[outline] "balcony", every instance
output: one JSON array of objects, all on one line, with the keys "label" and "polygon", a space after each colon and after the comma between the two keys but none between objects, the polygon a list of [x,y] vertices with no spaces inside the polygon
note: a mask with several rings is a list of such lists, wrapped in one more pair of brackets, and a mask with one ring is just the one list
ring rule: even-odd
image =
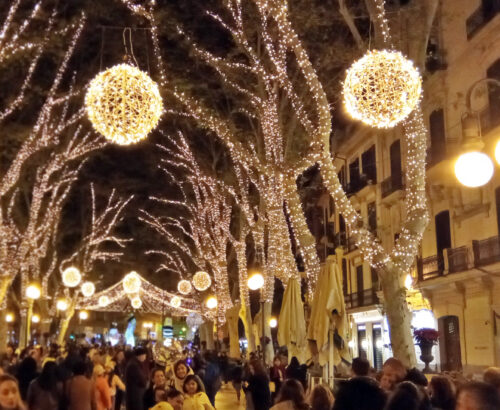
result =
[{"label": "balcony", "polygon": [[477,240],[473,241],[472,246],[474,258],[474,266],[480,267],[494,263],[500,262],[500,236],[496,236],[487,239],[481,240]]},{"label": "balcony", "polygon": [[400,175],[392,175],[384,180],[383,180],[381,184],[381,188],[382,198],[384,198],[395,192],[404,188],[403,178],[402,174],[398,174]]},{"label": "balcony", "polygon": [[437,255],[435,255],[422,259],[421,257],[417,262],[417,268],[419,281],[423,281],[436,278],[442,275],[442,270],[439,266],[439,261]]},{"label": "balcony", "polygon": [[464,271],[469,268],[469,252],[467,246],[461,246],[463,247],[453,248],[447,249],[446,253],[448,262],[448,273],[454,273]]},{"label": "balcony", "polygon": [[484,1],[466,20],[466,25],[467,39],[469,40],[473,37],[497,15],[500,11],[500,0],[489,0],[487,6]]},{"label": "balcony", "polygon": [[362,291],[350,294],[345,296],[345,300],[346,308],[350,309],[378,304],[379,302],[375,289],[371,288],[369,289],[365,289]]}]

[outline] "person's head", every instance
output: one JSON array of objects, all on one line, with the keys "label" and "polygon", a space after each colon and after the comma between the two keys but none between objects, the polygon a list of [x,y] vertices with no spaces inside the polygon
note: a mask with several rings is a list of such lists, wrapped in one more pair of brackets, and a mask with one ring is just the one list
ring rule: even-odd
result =
[{"label": "person's head", "polygon": [[273,360],[273,365],[277,367],[280,367],[281,365],[281,361],[279,356],[275,356]]},{"label": "person's head", "polygon": [[309,394],[308,401],[311,407],[311,410],[330,410],[334,401],[333,395],[331,391],[327,386],[321,385],[316,385],[313,389]]},{"label": "person's head", "polygon": [[382,375],[380,385],[384,390],[389,391],[394,390],[395,386],[402,381],[403,381],[406,375],[406,369],[402,363],[398,359],[394,358],[390,358],[386,360],[383,366]]},{"label": "person's head", "polygon": [[156,368],[158,369],[153,370],[151,378],[153,385],[158,387],[163,386],[164,386],[166,382],[165,373],[163,369]]},{"label": "person's head", "polygon": [[341,385],[335,397],[333,408],[333,410],[383,410],[386,402],[386,394],[378,385],[376,381],[367,377],[356,377],[348,381]]},{"label": "person's head", "polygon": [[55,361],[51,360],[46,362],[43,367],[40,375],[38,379],[40,387],[44,390],[48,391],[56,388],[57,378],[57,366]]},{"label": "person's head", "polygon": [[144,362],[145,361],[147,356],[147,352],[145,348],[141,347],[137,347],[134,351],[134,353],[136,357],[140,362]]},{"label": "person's head", "polygon": [[405,381],[409,381],[413,383],[418,386],[427,387],[428,383],[428,381],[426,377],[422,371],[416,368],[411,368],[413,369],[408,370],[405,377]]},{"label": "person's head", "polygon": [[184,392],[189,395],[193,395],[196,393],[204,391],[204,388],[202,383],[198,376],[194,375],[189,375],[187,376],[186,376],[184,381],[183,388]]},{"label": "person's head", "polygon": [[125,359],[125,355],[123,351],[124,350],[120,350],[116,353],[115,357],[115,361],[116,363],[120,363]]},{"label": "person's head", "polygon": [[166,394],[166,390],[164,386],[160,387],[156,387],[154,390],[154,395],[155,403],[159,403],[159,402],[163,401]]},{"label": "person's head", "polygon": [[389,400],[385,409],[388,410],[419,410],[424,399],[423,394],[419,389],[413,382],[405,381],[398,384],[394,390]]},{"label": "person's head", "polygon": [[352,360],[352,372],[353,376],[368,376],[370,369],[370,364],[368,360],[364,358],[360,357],[358,357]]},{"label": "person's head", "polygon": [[37,363],[35,359],[29,356],[26,356],[22,361],[19,367],[19,372],[17,373],[23,376],[29,377],[36,373],[37,371]]},{"label": "person's head", "polygon": [[289,366],[292,367],[299,367],[300,365],[299,361],[298,361],[297,357],[293,356],[290,361]]},{"label": "person's head", "polygon": [[15,410],[19,409],[22,405],[18,384],[16,379],[9,375],[5,374],[0,376],[0,408],[7,410]]},{"label": "person's head", "polygon": [[86,366],[85,362],[82,360],[77,360],[73,365],[73,369],[72,367],[73,373],[76,377],[77,376],[85,375],[87,369]]},{"label": "person's head", "polygon": [[174,370],[175,376],[179,379],[183,379],[187,376],[188,372],[188,367],[184,360],[178,360],[174,365]]},{"label": "person's head", "polygon": [[99,377],[105,376],[105,371],[103,366],[99,364],[95,364],[93,368],[93,376],[96,380]]},{"label": "person's head", "polygon": [[500,368],[496,367],[488,367],[483,374],[483,381],[493,386],[500,392]]},{"label": "person's head", "polygon": [[469,382],[461,386],[458,391],[455,410],[496,410],[500,409],[500,397],[497,389],[495,389],[492,385],[482,382]]},{"label": "person's head", "polygon": [[179,391],[175,389],[171,389],[166,395],[166,401],[172,406],[174,410],[182,410],[184,401],[184,397],[182,393]]},{"label": "person's head", "polygon": [[298,410],[303,409],[307,409],[308,407],[306,403],[304,391],[303,387],[301,383],[294,379],[286,379],[282,385],[279,391],[276,399],[276,403],[287,401],[292,401],[294,405],[294,408]]},{"label": "person's head", "polygon": [[455,407],[455,389],[453,384],[449,378],[445,376],[433,376],[429,384],[428,389],[428,393],[430,397],[432,406],[444,410],[453,410]]},{"label": "person's head", "polygon": [[249,367],[250,373],[253,375],[266,376],[267,372],[263,364],[260,360],[254,360],[250,362]]},{"label": "person's head", "polygon": [[6,348],[6,352],[8,356],[12,356],[14,354],[14,350],[13,346],[9,345]]}]

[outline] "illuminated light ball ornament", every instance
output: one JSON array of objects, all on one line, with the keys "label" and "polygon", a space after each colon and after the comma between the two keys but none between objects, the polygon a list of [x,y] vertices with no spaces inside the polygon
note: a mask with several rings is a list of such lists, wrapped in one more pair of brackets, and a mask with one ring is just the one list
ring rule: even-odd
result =
[{"label": "illuminated light ball ornament", "polygon": [[56,306],[57,310],[62,311],[66,311],[68,307],[68,303],[66,299],[59,299],[56,304]]},{"label": "illuminated light ball ornament", "polygon": [[252,290],[257,290],[263,287],[264,283],[264,277],[259,273],[255,273],[248,278],[248,287]]},{"label": "illuminated light ball ornament", "polygon": [[35,300],[39,299],[41,295],[41,291],[38,285],[36,284],[30,284],[26,289],[26,297],[31,300]]},{"label": "illuminated light ball ornament", "polygon": [[189,294],[192,290],[192,286],[190,282],[184,279],[180,281],[179,280],[177,288],[180,293],[184,295],[185,295]]},{"label": "illuminated light ball ornament", "polygon": [[120,145],[127,145],[135,143],[146,138],[149,132],[155,128],[163,112],[163,104],[158,85],[144,72],[133,66],[126,64],[118,64],[98,74],[91,82],[85,98],[85,103],[87,114],[95,129],[107,139]]},{"label": "illuminated light ball ornament", "polygon": [[142,305],[142,301],[140,297],[138,296],[136,296],[131,299],[131,304],[134,309],[140,309]]},{"label": "illuminated light ball ornament", "polygon": [[180,297],[176,296],[173,296],[170,302],[170,305],[175,308],[179,308],[181,304],[181,300]]},{"label": "illuminated light ball ornament", "polygon": [[31,319],[33,323],[39,323],[40,321],[40,316],[38,314],[34,314]]},{"label": "illuminated light ball ornament", "polygon": [[494,169],[493,163],[487,154],[477,151],[474,151],[461,154],[455,163],[455,175],[459,182],[464,186],[473,188],[485,185],[492,177]]},{"label": "illuminated light ball ornament", "polygon": [[413,62],[405,57],[399,51],[379,50],[373,50],[367,52],[363,57],[353,63],[349,69],[343,86],[344,104],[348,113],[355,119],[359,120],[368,125],[378,128],[391,128],[403,120],[411,113],[418,103],[421,95],[422,85],[421,77]]},{"label": "illuminated light ball ornament", "polygon": [[206,303],[207,308],[211,309],[215,309],[217,307],[218,303],[217,298],[213,296],[209,296],[211,297],[207,298]]},{"label": "illuminated light ball ornament", "polygon": [[74,267],[68,267],[63,271],[62,275],[62,279],[63,283],[66,287],[70,287],[72,288],[78,286],[82,278],[81,272],[80,272],[78,268]]},{"label": "illuminated light ball ornament", "polygon": [[194,287],[199,291],[204,291],[208,289],[211,286],[212,282],[210,275],[207,272],[201,271],[195,273],[192,280]]},{"label": "illuminated light ball ornament", "polygon": [[82,294],[86,297],[91,297],[95,292],[95,286],[93,282],[87,281],[82,284],[81,289]]},{"label": "illuminated light ball ornament", "polygon": [[87,311],[80,311],[79,314],[79,319],[82,320],[87,320],[89,316],[89,315]]},{"label": "illuminated light ball ornament", "polygon": [[274,317],[269,320],[269,326],[272,328],[276,328],[278,323],[276,317],[275,319]]},{"label": "illuminated light ball ornament", "polygon": [[104,295],[103,295],[99,297],[98,301],[98,305],[101,307],[105,307],[109,305],[110,304],[110,300],[108,296]]},{"label": "illuminated light ball ornament", "polygon": [[134,271],[128,273],[123,280],[123,286],[124,290],[127,294],[131,294],[138,293],[141,287],[141,280],[138,274]]}]

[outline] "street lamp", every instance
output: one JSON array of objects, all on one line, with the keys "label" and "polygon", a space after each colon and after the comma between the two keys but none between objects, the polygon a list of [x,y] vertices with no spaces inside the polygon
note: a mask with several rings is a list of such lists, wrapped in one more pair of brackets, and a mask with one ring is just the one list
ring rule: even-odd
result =
[{"label": "street lamp", "polygon": [[41,294],[41,290],[38,284],[32,282],[26,289],[26,297],[28,301],[28,310],[26,319],[26,323],[25,346],[29,343],[31,336],[31,325],[33,313],[33,309],[34,301],[40,298]]},{"label": "street lamp", "polygon": [[258,290],[262,288],[264,284],[264,279],[261,273],[254,273],[249,277],[248,282],[248,287],[252,290]]},{"label": "street lamp", "polygon": [[6,322],[8,323],[12,323],[14,320],[14,315],[11,313],[7,313],[5,317]]},{"label": "street lamp", "polygon": [[205,302],[208,309],[214,309],[217,307],[218,303],[217,298],[213,296],[211,296],[207,298],[206,302]]},{"label": "street lamp", "polygon": [[[255,291],[261,289],[264,285],[265,281],[263,275],[260,273],[253,273],[248,279],[247,284],[250,290],[254,290]],[[265,366],[265,321],[264,306],[265,306],[263,298],[261,294],[260,306],[261,304],[262,328],[262,334],[261,345],[263,362]]]},{"label": "street lamp", "polygon": [[269,320],[269,326],[272,328],[276,328],[278,323],[276,317],[275,319],[274,317]]},{"label": "street lamp", "polygon": [[89,316],[88,312],[83,310],[79,312],[79,319],[82,320],[87,320]]},{"label": "street lamp", "polygon": [[56,304],[56,307],[58,311],[66,311],[68,307],[68,303],[66,299],[59,299]]},{"label": "street lamp", "polygon": [[36,323],[35,324],[40,322],[40,316],[37,314],[33,314],[31,319],[32,323]]}]

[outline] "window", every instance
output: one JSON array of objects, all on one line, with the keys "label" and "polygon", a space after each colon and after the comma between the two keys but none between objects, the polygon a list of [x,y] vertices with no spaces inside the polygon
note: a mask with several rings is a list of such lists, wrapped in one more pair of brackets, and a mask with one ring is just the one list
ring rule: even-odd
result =
[{"label": "window", "polygon": [[346,169],[345,165],[343,165],[340,170],[338,174],[338,178],[343,188],[344,190],[346,186]]},{"label": "window", "polygon": [[444,159],[446,152],[446,141],[445,132],[444,113],[443,109],[439,109],[432,112],[429,117],[430,129],[431,145],[429,162],[434,164]]},{"label": "window", "polygon": [[[500,124],[500,86],[492,84],[488,84],[489,113],[489,129],[490,129]],[[487,69],[487,77],[493,79],[500,80],[500,58]]]},{"label": "window", "polygon": [[368,221],[368,225],[371,232],[375,232],[377,229],[377,222],[376,203],[372,202],[367,205]]},{"label": "window", "polygon": [[358,186],[360,181],[360,173],[359,158],[357,158],[349,164],[349,179],[350,183],[353,188]]},{"label": "window", "polygon": [[364,306],[364,284],[363,269],[363,265],[360,265],[356,267],[356,273],[357,287],[358,301],[359,305],[357,306]]},{"label": "window", "polygon": [[348,294],[347,272],[347,262],[345,258],[343,258],[342,261],[342,284],[343,294],[346,295]]},{"label": "window", "polygon": [[362,154],[362,171],[367,181],[371,181],[372,184],[375,184],[377,181],[376,155],[375,144]]},{"label": "window", "polygon": [[466,21],[466,25],[467,39],[469,40],[473,37],[490,21],[500,12],[500,0],[482,0],[480,6],[468,17]]}]

